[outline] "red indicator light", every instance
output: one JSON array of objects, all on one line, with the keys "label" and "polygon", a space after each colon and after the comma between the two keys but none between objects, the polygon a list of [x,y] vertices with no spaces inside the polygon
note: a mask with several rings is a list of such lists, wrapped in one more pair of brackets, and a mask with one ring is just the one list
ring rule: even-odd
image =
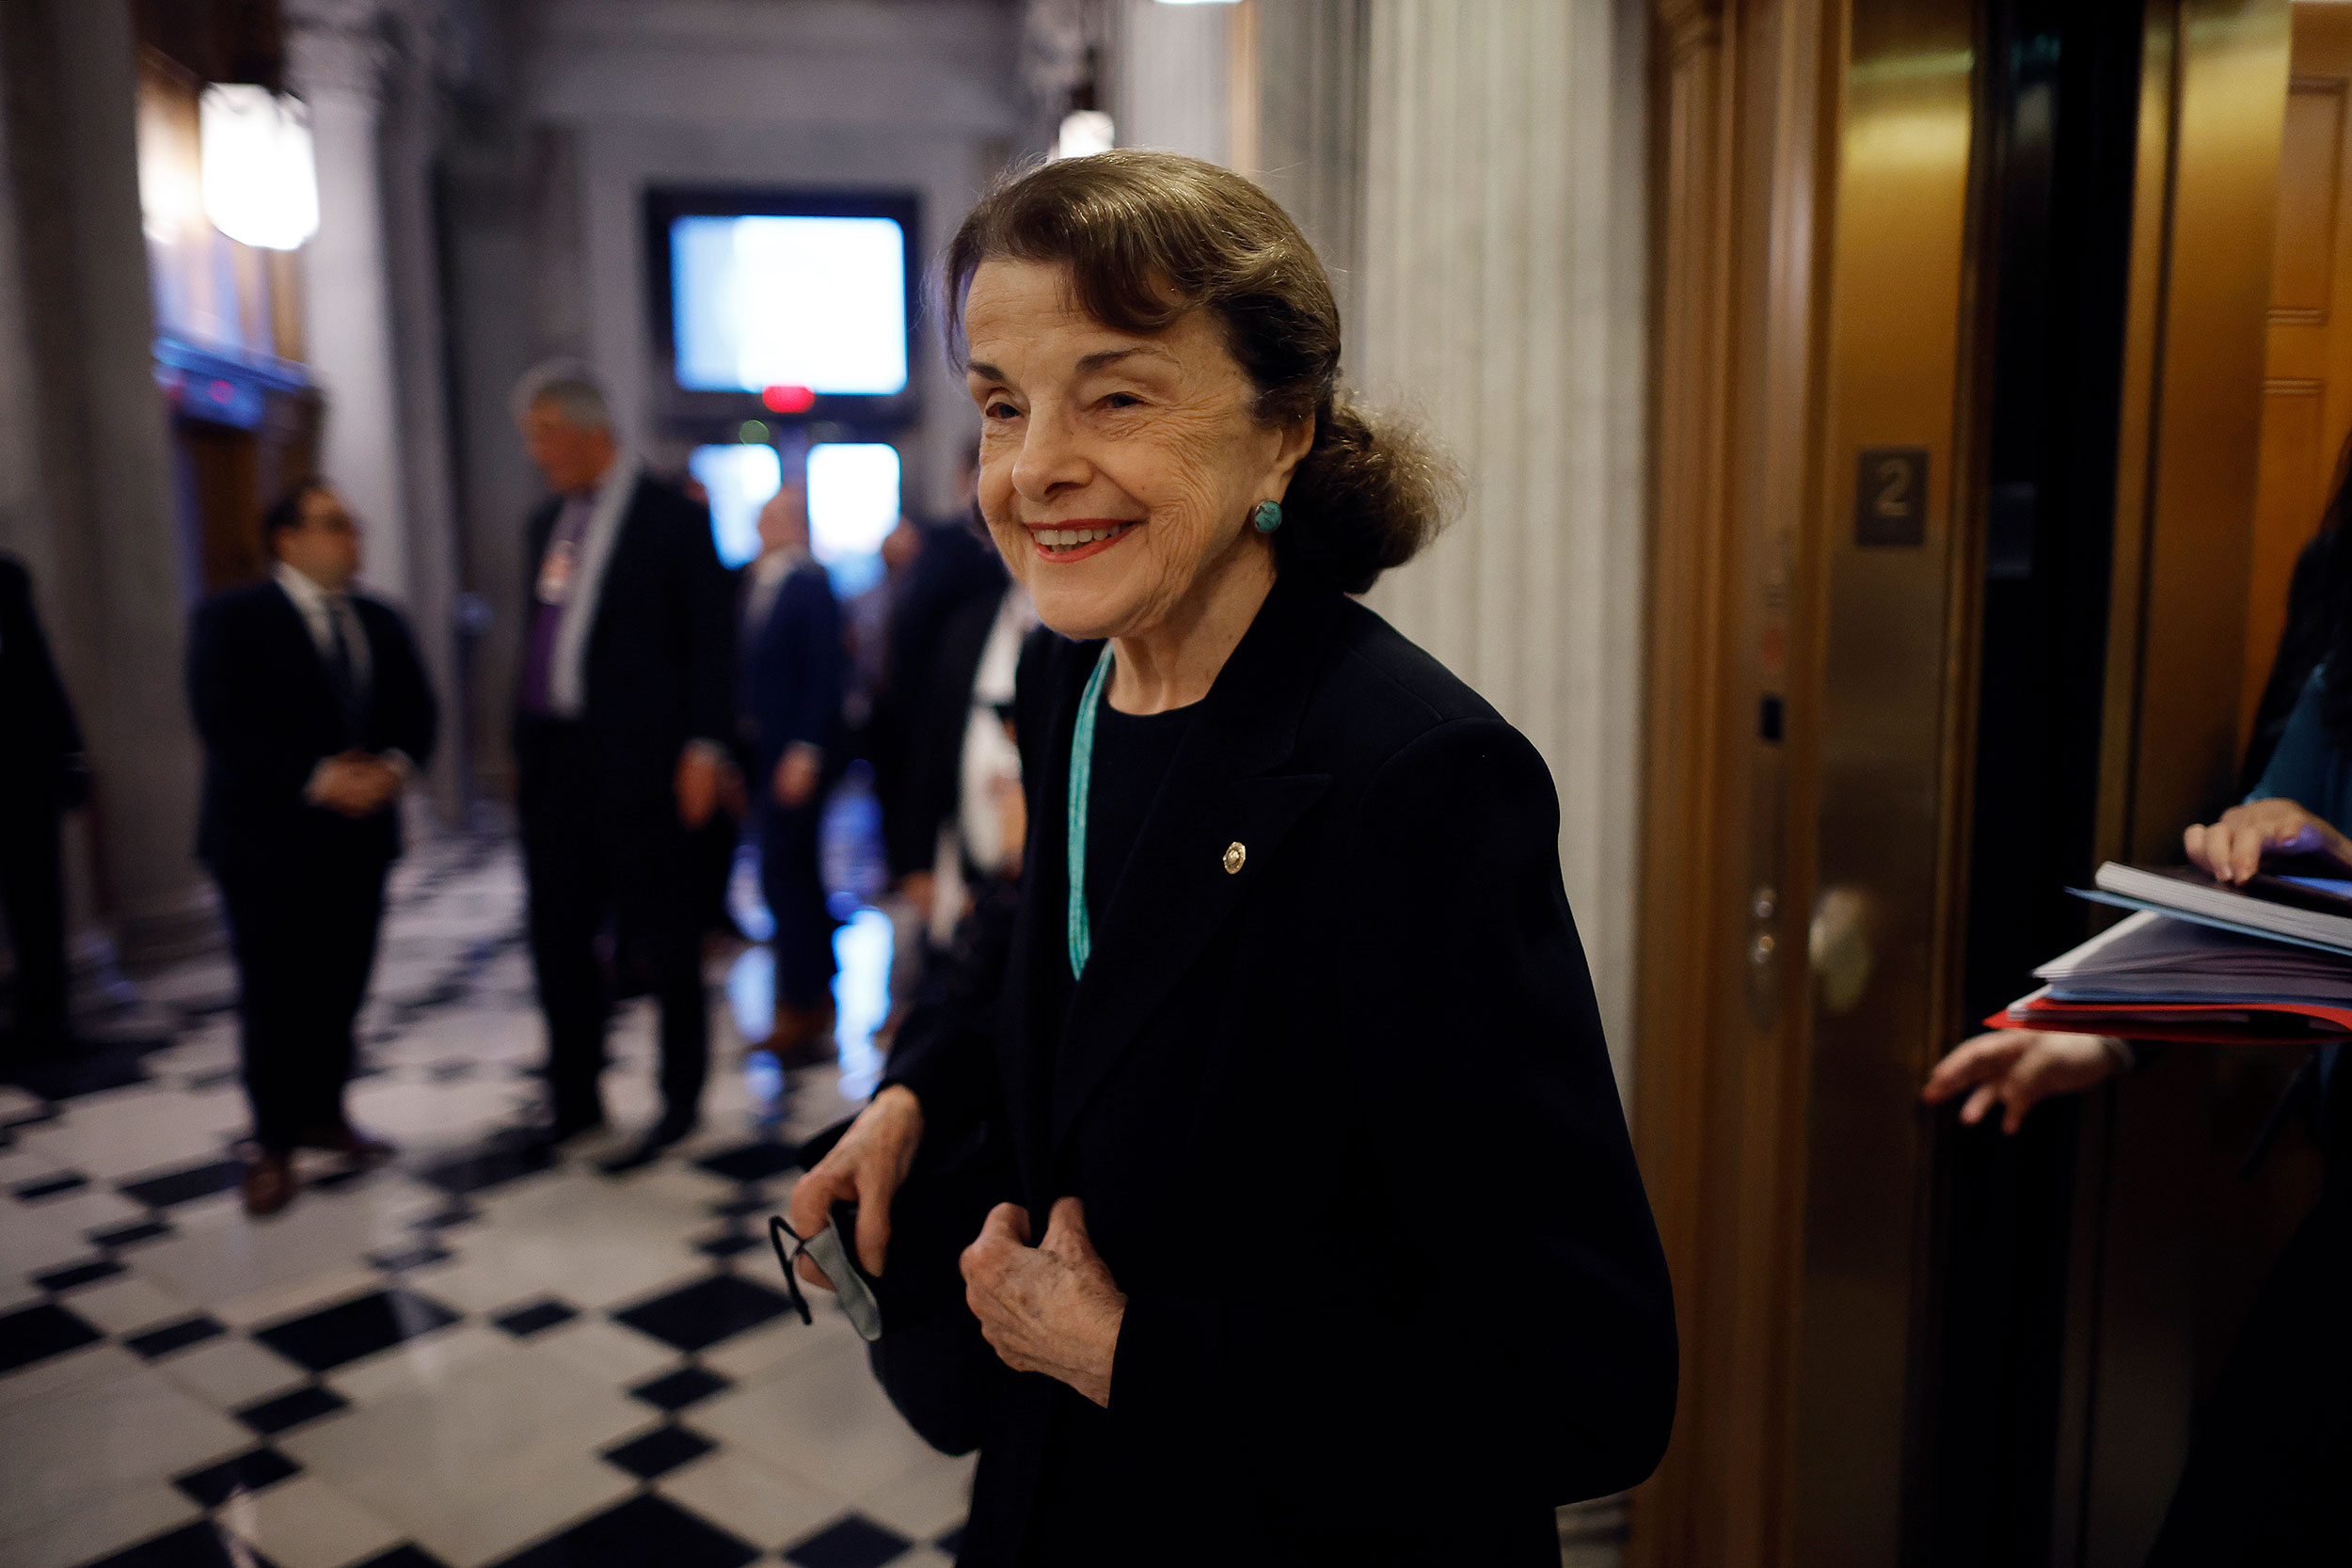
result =
[{"label": "red indicator light", "polygon": [[225,380],[215,380],[209,388],[209,394],[215,402],[225,404],[234,400],[234,389],[231,384]]},{"label": "red indicator light", "polygon": [[767,408],[779,413],[794,413],[804,412],[814,405],[816,395],[812,388],[801,386],[775,385],[766,388],[762,394],[762,402]]}]

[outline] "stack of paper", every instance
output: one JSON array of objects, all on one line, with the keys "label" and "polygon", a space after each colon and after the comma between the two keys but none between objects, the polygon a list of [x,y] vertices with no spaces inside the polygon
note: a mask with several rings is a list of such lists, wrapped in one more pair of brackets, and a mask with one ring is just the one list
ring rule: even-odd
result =
[{"label": "stack of paper", "polygon": [[2249,936],[2143,911],[2036,971],[2054,999],[2070,1002],[2189,1002],[2249,1005],[2295,1000],[2352,1008],[2352,957]]},{"label": "stack of paper", "polygon": [[2098,869],[2096,892],[2078,892],[2078,895],[2117,906],[2154,911],[2218,928],[2352,955],[2352,882],[2310,877],[2259,877],[2245,888],[2223,885],[2199,872],[2185,869],[2154,870],[2106,863]]},{"label": "stack of paper", "polygon": [[2099,891],[2080,895],[2142,911],[2036,971],[2046,986],[1990,1021],[1999,1026],[2060,1029],[2147,1038],[2299,1042],[2352,1037],[2352,885],[2305,879],[2261,878],[2252,892],[2223,887],[2194,873],[2149,871],[2109,863],[2098,872]]}]

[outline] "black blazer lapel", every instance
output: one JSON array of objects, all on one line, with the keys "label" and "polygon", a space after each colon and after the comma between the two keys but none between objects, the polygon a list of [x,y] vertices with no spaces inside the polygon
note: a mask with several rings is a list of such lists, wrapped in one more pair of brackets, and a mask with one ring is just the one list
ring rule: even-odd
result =
[{"label": "black blazer lapel", "polygon": [[[1051,1085],[1049,1152],[1060,1147],[1089,1100],[1162,1000],[1184,975],[1227,917],[1250,893],[1287,834],[1330,785],[1327,775],[1279,772],[1294,749],[1300,716],[1319,678],[1328,641],[1316,635],[1324,621],[1324,595],[1277,587],[1214,685],[1162,784],[1108,908],[1097,914],[1091,956],[1073,999]],[[1031,907],[1060,910],[1067,891],[1065,868]],[[1074,700],[1048,754],[1059,758],[1065,782]],[[1237,870],[1228,871],[1229,846],[1245,847]],[[1058,840],[1061,816],[1041,826]],[[1067,962],[1065,948],[1047,942],[1057,960]],[[1066,782],[1050,793],[1064,800]]]}]

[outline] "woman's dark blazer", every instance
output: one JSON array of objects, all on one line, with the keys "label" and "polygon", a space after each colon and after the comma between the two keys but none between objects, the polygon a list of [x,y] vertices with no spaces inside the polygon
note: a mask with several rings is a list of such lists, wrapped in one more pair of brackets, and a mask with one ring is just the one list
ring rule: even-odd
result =
[{"label": "woman's dark blazer", "polygon": [[1558,799],[1539,754],[1485,702],[1371,611],[1333,591],[1284,582],[1275,589],[1193,720],[1094,933],[1089,967],[1073,994],[1051,981],[1066,962],[1065,797],[1074,709],[1100,646],[1041,634],[1025,652],[1016,716],[1034,827],[992,1042],[946,1027],[902,1043],[889,1072],[924,1101],[929,1138],[973,1118],[1002,1119],[1037,1238],[1060,1196],[1083,1198],[1092,1240],[1127,1301],[1106,1412],[1042,1374],[1007,1375],[985,1439],[960,1562],[1557,1564],[1556,1506],[1626,1488],[1651,1473],[1666,1443],[1676,1396],[1677,1347],[1667,1274],[1621,1113],[1586,967],[1558,872]]}]

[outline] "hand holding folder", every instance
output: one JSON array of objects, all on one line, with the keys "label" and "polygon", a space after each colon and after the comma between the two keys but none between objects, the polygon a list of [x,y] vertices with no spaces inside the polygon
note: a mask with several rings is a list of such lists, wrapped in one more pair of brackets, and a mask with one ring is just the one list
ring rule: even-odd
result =
[{"label": "hand holding folder", "polygon": [[2140,1038],[2241,1044],[2301,1044],[2352,1037],[2352,884],[2297,876],[2256,878],[2243,888],[2225,885],[2198,871],[2137,869],[2109,863],[2099,869],[2096,891],[2077,891],[2080,896],[2140,911],[2036,972],[2048,984],[1987,1021],[1995,1027],[2067,1031]]},{"label": "hand holding folder", "polygon": [[2185,847],[2191,861],[2202,871],[2224,883],[2244,884],[2259,875],[2265,863],[2281,857],[2310,857],[2329,863],[2337,876],[2352,870],[2352,839],[2293,800],[2276,797],[2245,802],[2229,810],[2213,825],[2193,825],[2185,832]]}]

